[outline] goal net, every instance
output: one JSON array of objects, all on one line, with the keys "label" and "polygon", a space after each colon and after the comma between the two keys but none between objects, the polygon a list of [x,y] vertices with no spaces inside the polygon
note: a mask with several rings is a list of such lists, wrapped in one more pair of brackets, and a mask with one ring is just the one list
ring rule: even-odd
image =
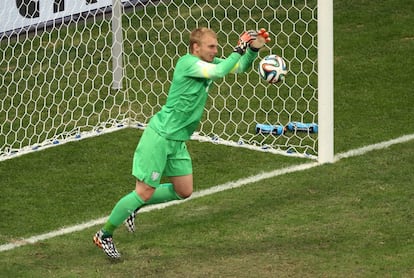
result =
[{"label": "goal net", "polygon": [[[47,147],[129,127],[144,128],[153,114],[157,112],[165,102],[171,81],[175,63],[180,56],[188,52],[189,34],[194,28],[204,26],[212,28],[217,32],[219,41],[219,56],[224,57],[231,53],[242,30],[266,28],[272,36],[272,41],[261,51],[251,70],[246,74],[230,75],[212,84],[201,124],[193,139],[213,142],[277,153],[317,158],[320,133],[297,129],[289,130],[281,134],[264,134],[255,132],[257,124],[284,126],[296,122],[318,124],[318,40],[317,1],[221,0],[198,1],[190,0],[168,1],[81,0],[75,1],[53,0],[7,0],[0,11],[0,67],[2,71],[0,79],[0,160]],[[276,85],[271,85],[260,79],[257,70],[258,60],[269,54],[278,54],[286,60],[289,72],[284,82]]]}]

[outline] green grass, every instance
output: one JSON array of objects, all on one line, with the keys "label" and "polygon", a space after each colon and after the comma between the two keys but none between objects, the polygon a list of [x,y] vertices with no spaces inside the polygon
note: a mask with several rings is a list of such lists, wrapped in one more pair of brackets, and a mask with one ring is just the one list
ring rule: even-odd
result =
[{"label": "green grass", "polygon": [[[237,189],[199,199],[166,209],[142,214],[138,217],[139,228],[136,234],[129,234],[122,228],[116,234],[118,248],[123,252],[123,259],[117,263],[109,261],[102,252],[91,245],[91,236],[98,227],[41,242],[9,251],[1,257],[2,273],[15,277],[78,277],[221,277],[371,277],[409,277],[413,275],[412,258],[414,254],[412,201],[414,197],[410,169],[414,162],[414,141],[362,156],[345,159],[335,164],[322,166],[305,171],[266,180]],[[25,223],[36,234],[65,224],[69,225],[105,214],[116,197],[131,188],[129,184],[121,185],[95,184],[95,195],[84,190],[86,181],[80,184],[67,180],[67,187],[75,187],[80,191],[59,200],[57,191],[47,196],[59,204],[47,207],[53,211],[31,212],[30,207],[21,204],[20,209],[28,209],[28,215],[19,215],[20,224]],[[234,148],[226,152],[229,158],[237,160],[238,171],[219,154],[227,147],[196,143],[196,160],[200,159],[202,148],[216,159],[215,165],[221,167],[223,181],[247,176],[271,168],[282,167],[288,165],[279,156],[272,161],[273,155],[262,156],[255,152],[242,153]],[[204,169],[210,162],[197,161],[195,171],[206,171],[197,175],[197,184],[213,185],[220,178],[209,178],[215,173],[215,169]],[[255,163],[262,159],[263,165],[252,167],[250,163],[243,163],[243,156]],[[27,218],[42,215],[45,219],[29,222]],[[7,235],[17,235],[22,232],[9,230]],[[37,199],[38,206],[45,206],[46,201]],[[72,204],[66,199],[75,198],[79,199]],[[100,171],[96,169],[92,175],[97,178]],[[1,227],[2,235],[7,228]],[[61,173],[57,178],[65,178]],[[17,225],[6,220],[12,226]]]},{"label": "green grass", "polygon": [[[5,277],[413,277],[414,237],[413,185],[414,142],[410,141],[330,164],[262,181],[160,210],[143,213],[138,218],[138,231],[131,235],[121,228],[116,234],[116,242],[124,257],[118,262],[111,262],[91,242],[91,236],[100,226],[0,253],[0,273]],[[404,0],[378,2],[369,1],[335,1],[335,149],[336,153],[414,133],[414,112],[411,107],[414,102],[413,63],[414,39],[411,2]],[[0,216],[0,245],[108,215],[115,202],[134,187],[130,173],[132,154],[142,131],[127,129],[118,132],[72,143],[0,162]],[[309,161],[205,143],[188,142],[193,159],[196,191],[203,190],[218,184]]]},{"label": "green grass", "polygon": [[[0,235],[0,243],[4,244],[17,238],[43,233],[78,222],[84,222],[93,218],[105,216],[112,208],[114,202],[102,197],[107,196],[117,199],[133,188],[134,180],[131,174],[132,156],[141,131],[133,129],[128,129],[122,131],[79,142],[69,143],[60,147],[26,155],[22,157],[2,162],[0,169],[1,183],[8,186],[1,186],[0,192],[3,197],[2,206],[2,216],[5,221],[0,222],[0,231],[8,231]],[[245,175],[255,175],[258,168],[267,171],[275,168],[275,163],[279,167],[307,161],[302,159],[296,159],[237,149],[226,146],[204,143],[190,142],[188,147],[193,155],[195,182],[195,190],[202,190],[218,184],[237,179]],[[228,161],[240,161],[245,160],[242,173],[238,162],[227,166],[221,170],[217,167],[217,163],[228,164]],[[49,217],[52,212],[58,222],[50,221]],[[22,210],[29,210],[31,214],[21,215]],[[69,208],[76,208],[77,213],[73,213]],[[22,227],[21,221],[28,224]],[[21,220],[15,222],[16,217]],[[18,174],[15,169],[20,169]]]},{"label": "green grass", "polygon": [[[384,1],[379,4],[372,4],[368,1],[335,1],[334,20],[335,32],[335,120],[336,152],[349,149],[348,144],[354,146],[361,146],[384,140],[414,131],[413,110],[408,108],[409,103],[414,103],[414,83],[412,67],[414,56],[409,54],[414,48],[414,35],[412,31],[413,24],[410,18],[414,13],[407,9],[411,1]],[[372,131],[370,127],[374,128],[378,131]],[[342,145],[341,142],[349,142]]]}]

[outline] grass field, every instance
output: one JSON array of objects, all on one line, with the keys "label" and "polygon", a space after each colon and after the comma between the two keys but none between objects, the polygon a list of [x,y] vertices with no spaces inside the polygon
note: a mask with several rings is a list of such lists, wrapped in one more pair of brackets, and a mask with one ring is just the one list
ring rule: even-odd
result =
[{"label": "grass field", "polygon": [[[119,262],[112,262],[92,244],[91,238],[100,225],[77,232],[44,240],[0,253],[0,272],[2,277],[414,277],[414,191],[413,186],[414,144],[412,140],[406,142],[305,170],[260,180],[235,189],[191,200],[182,204],[139,214],[137,233],[131,235],[121,228],[115,235],[117,246],[123,256]],[[335,59],[335,150],[336,154],[414,133],[414,69],[414,28],[412,2],[407,0],[367,1],[341,1],[334,1]],[[0,162],[0,191],[1,201],[0,244],[16,243],[20,240],[107,216],[117,200],[134,187],[130,172],[132,153],[142,131],[126,129],[118,132],[64,145]],[[201,192],[215,186],[280,169],[311,162],[305,159],[293,158],[198,142],[188,142],[193,159],[196,191]]]}]

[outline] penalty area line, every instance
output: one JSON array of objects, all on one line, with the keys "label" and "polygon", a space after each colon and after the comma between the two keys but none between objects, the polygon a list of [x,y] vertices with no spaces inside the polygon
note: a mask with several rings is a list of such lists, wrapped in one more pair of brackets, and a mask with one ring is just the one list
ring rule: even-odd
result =
[{"label": "penalty area line", "polygon": [[[194,192],[190,198],[180,201],[174,201],[150,206],[142,208],[139,212],[147,212],[158,209],[162,209],[174,205],[228,190],[240,187],[266,179],[272,178],[286,174],[306,170],[321,165],[319,162],[312,162],[286,167],[284,168],[262,173],[245,178],[215,186],[198,192]],[[69,227],[65,227],[51,232],[19,240],[6,244],[0,246],[0,252],[11,250],[23,246],[67,234],[84,230],[97,225],[101,225],[105,223],[108,217],[103,217],[98,219],[97,219]],[[406,135],[387,141],[355,149],[336,155],[334,162],[336,162],[344,158],[359,156],[371,151],[387,148],[393,145],[407,142],[414,139],[414,134]]]}]

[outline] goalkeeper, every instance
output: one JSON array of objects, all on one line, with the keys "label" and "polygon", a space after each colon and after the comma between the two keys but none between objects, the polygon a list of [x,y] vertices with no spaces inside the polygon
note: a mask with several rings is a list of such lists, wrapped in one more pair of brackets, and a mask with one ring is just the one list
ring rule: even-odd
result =
[{"label": "goalkeeper", "polygon": [[[114,207],[105,225],[93,237],[94,243],[99,247],[111,258],[119,258],[120,254],[115,247],[112,236],[115,231],[124,221],[129,231],[134,232],[134,220],[137,212],[142,206],[189,198],[193,191],[192,161],[185,143],[191,136],[199,124],[206,102],[209,88],[213,80],[221,78],[230,73],[241,73],[249,70],[261,47],[270,40],[268,34],[265,30],[244,32],[240,37],[234,52],[225,59],[217,58],[218,48],[217,34],[212,30],[207,28],[199,28],[192,31],[190,35],[189,53],[181,57],[177,62],[166,102],[160,111],[153,116],[143,133],[135,151],[133,160],[132,173],[136,180],[135,190],[122,197]],[[168,177],[170,182],[162,184],[160,182],[162,176]]]}]

